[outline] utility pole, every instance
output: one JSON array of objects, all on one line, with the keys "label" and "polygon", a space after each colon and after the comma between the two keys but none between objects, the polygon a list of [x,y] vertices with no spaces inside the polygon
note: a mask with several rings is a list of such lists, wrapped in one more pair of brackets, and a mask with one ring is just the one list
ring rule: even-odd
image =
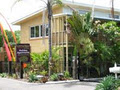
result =
[{"label": "utility pole", "polygon": [[52,44],[51,40],[52,42],[51,37],[51,25],[52,13],[52,9],[51,0],[48,0],[47,6],[48,12],[48,24],[49,38],[49,77],[51,74],[51,67],[52,53]]},{"label": "utility pole", "polygon": [[95,7],[95,0],[93,1],[92,12],[92,21],[94,19],[94,15]]},{"label": "utility pole", "polygon": [[112,10],[111,8],[112,19],[114,19],[114,0],[112,0]]}]

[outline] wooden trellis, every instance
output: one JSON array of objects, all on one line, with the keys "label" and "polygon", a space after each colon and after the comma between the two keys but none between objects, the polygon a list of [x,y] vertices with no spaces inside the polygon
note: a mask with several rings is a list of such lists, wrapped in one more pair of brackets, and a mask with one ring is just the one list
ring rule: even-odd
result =
[{"label": "wooden trellis", "polygon": [[[57,15],[53,17],[52,24],[52,45],[55,47],[60,47],[61,48],[59,52],[59,55],[63,56],[62,57],[62,58],[59,63],[59,64],[60,67],[58,71],[61,72],[65,71],[64,70],[64,68],[66,68],[65,70],[68,71],[68,45],[69,47],[68,42],[68,33],[66,32],[67,30],[67,26],[66,28],[67,24],[67,20],[68,16],[64,14],[65,15]],[[66,67],[65,67],[64,66],[64,62],[66,59]]]}]

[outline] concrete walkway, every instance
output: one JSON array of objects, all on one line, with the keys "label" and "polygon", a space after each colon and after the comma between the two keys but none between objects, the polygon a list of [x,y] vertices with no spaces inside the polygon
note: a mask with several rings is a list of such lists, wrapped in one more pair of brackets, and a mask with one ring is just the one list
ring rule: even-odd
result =
[{"label": "concrete walkway", "polygon": [[30,83],[16,80],[4,78],[0,78],[0,90],[94,90],[96,86],[97,83],[89,82],[80,82],[77,80],[70,81],[60,82],[62,81],[56,82],[48,82],[44,84],[36,83]]}]

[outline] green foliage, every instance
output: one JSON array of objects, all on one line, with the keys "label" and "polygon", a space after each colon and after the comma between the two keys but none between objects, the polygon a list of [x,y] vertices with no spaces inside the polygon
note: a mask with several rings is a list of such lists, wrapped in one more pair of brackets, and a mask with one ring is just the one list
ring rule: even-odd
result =
[{"label": "green foliage", "polygon": [[114,86],[116,90],[118,90],[118,89],[120,86],[120,79],[117,79],[115,82]]},{"label": "green foliage", "polygon": [[0,77],[5,78],[7,77],[7,74],[6,73],[2,73],[1,72]]},{"label": "green foliage", "polygon": [[94,52],[94,44],[91,38],[91,36],[94,30],[93,29],[93,22],[91,17],[91,13],[87,13],[83,15],[81,15],[77,12],[73,12],[73,14],[68,20],[68,24],[69,22],[70,28],[72,33],[71,33],[73,38],[72,39],[71,41],[74,41],[72,42],[74,46],[74,50],[73,54],[75,55],[77,54],[77,50],[80,54],[81,60],[81,64],[85,64],[87,67],[90,66],[88,67],[92,66],[91,63],[93,59],[92,58],[90,55]]},{"label": "green foliage", "polygon": [[70,78],[70,75],[68,71],[65,71],[64,74],[65,79],[66,78]]},{"label": "green foliage", "polygon": [[103,37],[101,38],[107,38],[107,41],[112,42],[116,42],[117,38],[119,38],[120,36],[120,27],[118,27],[116,22],[112,21],[108,22],[106,24],[106,22],[102,24],[98,24],[96,25],[97,31],[96,29],[97,32],[102,34]]},{"label": "green foliage", "polygon": [[50,76],[50,80],[55,81],[56,81],[58,80],[58,76],[55,72],[54,74]]},{"label": "green foliage", "polygon": [[17,74],[12,74],[12,76],[14,79],[18,79],[18,78]]},{"label": "green foliage", "polygon": [[102,61],[103,59],[106,60],[111,60],[115,62],[119,62],[118,58],[119,59],[120,58],[118,54],[119,54],[120,50],[120,39],[119,41],[120,35],[120,27],[118,27],[116,22],[112,21],[109,22],[101,24],[99,23],[95,23],[95,33],[97,33],[97,37],[96,37],[99,42],[95,43],[95,45],[96,51],[100,51],[99,53],[99,57],[101,56]]},{"label": "green foliage", "polygon": [[20,41],[20,30],[18,30],[14,32],[16,37],[17,42],[19,45]]},{"label": "green foliage", "polygon": [[114,61],[115,62],[120,63],[120,59],[119,61],[120,55],[119,56],[120,52],[120,41],[116,42],[112,47],[113,53],[113,57],[112,57]]},{"label": "green foliage", "polygon": [[[48,65],[49,55],[49,51],[45,51],[40,54],[36,53],[31,53],[32,62],[32,66],[30,66],[34,69],[38,69],[36,70],[41,71],[43,70],[48,71]],[[58,62],[59,61],[61,57],[59,56],[58,51],[61,49],[59,48],[52,48],[52,60],[53,66],[52,64],[53,69],[52,67],[53,72],[57,72]],[[38,71],[38,73],[39,73],[39,72]]]},{"label": "green foliage", "polygon": [[73,12],[73,14],[68,20],[69,23],[71,27],[72,31],[74,34],[79,36],[81,33],[89,33],[90,34],[92,30],[92,22],[91,15],[92,14],[88,13],[84,15],[81,15],[77,12]]},{"label": "green foliage", "polygon": [[29,79],[28,77],[29,82],[33,82],[38,81],[38,80],[35,73],[30,72],[29,75]]},{"label": "green foliage", "polygon": [[92,26],[93,22],[92,24],[91,14],[89,13],[88,13],[84,15],[81,15],[77,13],[79,12],[74,12],[72,16],[68,19],[68,24],[69,22],[70,26],[73,36],[73,40],[72,40],[75,46],[76,48],[77,46],[77,51],[78,49],[81,54],[82,56],[82,54],[87,55],[94,51],[94,47],[93,43],[90,38],[90,36],[93,30],[92,28],[93,24]]},{"label": "green foliage", "polygon": [[35,53],[31,53],[32,62],[32,66],[33,70],[34,68],[40,70],[44,70],[42,69],[47,70],[48,70],[48,55],[49,55],[47,51],[42,52],[41,54]]},{"label": "green foliage", "polygon": [[112,52],[111,48],[104,43],[102,42],[95,42],[95,45],[94,43],[96,51],[97,55],[97,56],[99,59],[100,60],[105,61],[110,60],[112,56]]},{"label": "green foliage", "polygon": [[48,72],[44,70],[40,72],[40,75],[46,76]]},{"label": "green foliage", "polygon": [[[68,19],[68,22],[70,26],[72,37],[73,37],[71,41],[73,41],[74,49],[73,55],[76,55],[77,49],[80,53],[81,60],[81,64],[86,65],[87,68],[95,68],[99,75],[100,75],[101,72],[105,72],[108,71],[108,64],[111,64],[115,62],[120,63],[119,59],[120,57],[119,52],[120,54],[120,28],[117,24],[117,23],[113,21],[107,22],[101,24],[101,22],[96,20],[94,24],[93,21],[92,21],[90,13],[83,15],[78,14],[78,12],[74,12],[72,16]],[[101,70],[102,69],[104,70]]]},{"label": "green foliage", "polygon": [[74,44],[73,56],[77,56],[77,48]]},{"label": "green foliage", "polygon": [[[94,26],[94,27],[93,31],[91,35],[91,39],[94,43],[94,47],[95,49],[93,53],[92,57],[94,61],[93,62],[94,66],[97,67],[97,71],[99,67],[100,72],[104,72],[104,74],[108,71],[108,67],[115,62],[120,63],[119,59],[120,57],[119,52],[120,54],[120,28],[117,24],[117,23],[113,21],[107,22],[101,24],[101,22],[99,21],[95,21]],[[104,70],[101,70],[102,69]]]},{"label": "green foliage", "polygon": [[[5,30],[6,33],[8,37],[8,39],[10,43],[10,44],[14,44],[15,43],[13,37],[12,32],[8,30]],[[19,30],[14,32],[17,40],[17,43],[20,43],[20,31]],[[0,48],[3,44],[3,42],[1,32],[0,35]]]},{"label": "green foliage", "polygon": [[12,31],[6,30],[5,31],[8,37],[9,42],[12,44],[14,44],[14,40],[11,32]]},{"label": "green foliage", "polygon": [[115,81],[114,77],[110,76],[108,76],[104,78],[102,82],[101,80],[101,83],[97,85],[96,90],[113,90],[113,85],[115,82]]},{"label": "green foliage", "polygon": [[100,83],[100,84],[97,85],[95,90],[117,90],[117,89],[120,85],[120,80],[116,80],[113,76],[108,76],[104,78]]}]

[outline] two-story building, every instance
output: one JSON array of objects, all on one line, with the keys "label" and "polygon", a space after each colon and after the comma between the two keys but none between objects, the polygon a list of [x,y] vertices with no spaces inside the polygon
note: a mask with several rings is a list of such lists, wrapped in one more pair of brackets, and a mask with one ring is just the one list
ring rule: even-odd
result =
[{"label": "two-story building", "polygon": [[[92,9],[93,5],[86,4],[74,2],[65,1],[63,2],[64,6],[63,7],[58,5],[53,6],[53,10],[52,27],[52,46],[57,47],[61,47],[61,49],[59,52],[59,54],[63,57],[60,61],[60,66],[59,71],[62,72],[65,70],[68,70],[70,67],[69,61],[70,62],[69,58],[73,57],[72,56],[72,51],[71,47],[72,47],[69,43],[69,34],[66,26],[67,24],[67,17],[68,19],[70,15],[72,15],[73,10],[70,8],[72,8],[77,11],[81,14],[85,14],[87,12],[92,12]],[[44,50],[48,50],[48,19],[47,12],[46,8],[39,10],[18,20],[13,23],[15,25],[20,25],[21,27],[21,43],[29,43],[31,47],[31,51],[33,52],[40,53],[44,51]],[[111,13],[111,8],[104,7],[95,5],[94,10],[94,19],[107,20],[112,20]],[[120,21],[120,14],[119,10],[115,9],[114,11],[115,15],[114,14],[115,21]],[[42,15],[44,15],[43,13],[45,10],[45,16]],[[45,27],[44,29],[43,27],[43,23]]]}]

